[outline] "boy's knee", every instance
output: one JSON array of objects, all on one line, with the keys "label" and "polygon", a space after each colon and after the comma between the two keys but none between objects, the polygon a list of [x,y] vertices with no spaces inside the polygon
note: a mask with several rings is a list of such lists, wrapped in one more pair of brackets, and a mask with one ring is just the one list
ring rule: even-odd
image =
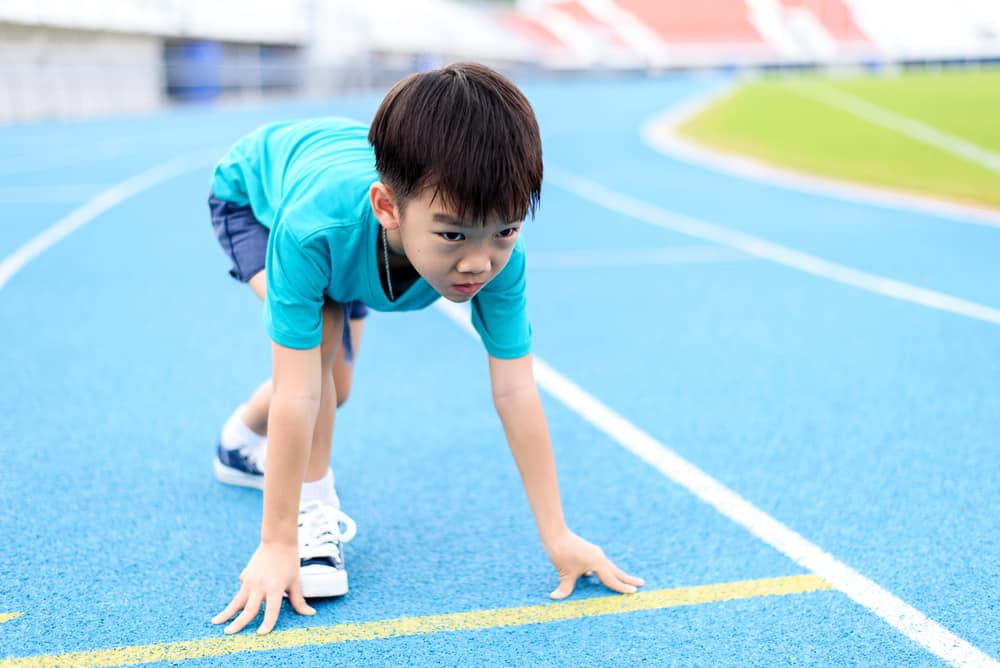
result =
[{"label": "boy's knee", "polygon": [[338,388],[337,391],[337,407],[339,408],[345,404],[349,396],[350,392],[349,388],[343,391]]},{"label": "boy's knee", "polygon": [[351,391],[353,374],[349,364],[338,365],[333,368],[333,375],[335,384],[337,400],[337,406],[339,407],[346,403]]}]

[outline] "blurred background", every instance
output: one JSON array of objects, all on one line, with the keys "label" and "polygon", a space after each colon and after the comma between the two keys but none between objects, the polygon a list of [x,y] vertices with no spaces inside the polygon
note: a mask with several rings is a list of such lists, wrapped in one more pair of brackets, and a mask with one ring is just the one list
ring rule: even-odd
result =
[{"label": "blurred background", "polygon": [[283,96],[327,96],[386,87],[405,74],[463,58],[487,63],[514,76],[562,76],[579,73],[640,74],[689,69],[758,70],[780,68],[879,68],[910,64],[974,64],[1000,61],[1000,2],[993,0],[288,0],[273,2],[265,0],[5,0],[0,1],[0,121],[88,117],[147,111],[171,104]]},{"label": "blurred background", "polygon": [[[1000,657],[1000,159],[1000,0],[0,0],[0,407],[0,666],[106,664],[101,656],[201,658],[204,665],[582,665],[837,666],[996,665],[961,642]],[[257,540],[261,500],[217,485],[209,467],[220,423],[267,373],[271,359],[256,298],[230,281],[204,206],[211,166],[231,142],[263,123],[335,113],[368,120],[388,87],[404,75],[458,60],[482,61],[516,78],[539,116],[546,160],[543,208],[530,225],[529,300],[538,356],[693,465],[761,510],[727,520],[699,500],[685,467],[647,466],[614,444],[631,446],[555,393],[546,399],[569,521],[659,590],[711,584],[724,594],[811,569],[842,574],[836,558],[915,609],[877,612],[902,634],[837,590],[539,624],[206,658],[221,632],[210,625]],[[349,548],[354,595],[324,604],[314,619],[282,614],[284,628],[538,605],[553,582],[492,409],[480,350],[440,315],[425,311],[401,327],[380,321],[365,332],[364,369],[337,427],[335,475],[361,531]],[[762,512],[816,545],[800,552],[760,531]],[[581,583],[580,599],[605,593],[595,582]]]}]

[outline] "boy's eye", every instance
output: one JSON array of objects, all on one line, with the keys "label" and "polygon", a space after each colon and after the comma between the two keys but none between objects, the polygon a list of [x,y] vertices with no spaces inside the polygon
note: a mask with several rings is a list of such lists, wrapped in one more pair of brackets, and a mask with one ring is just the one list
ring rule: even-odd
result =
[{"label": "boy's eye", "polygon": [[515,236],[519,230],[516,228],[506,228],[497,233],[497,236],[504,238],[509,238]]},{"label": "boy's eye", "polygon": [[448,241],[460,241],[464,239],[464,234],[456,232],[443,232],[439,233],[442,238]]}]

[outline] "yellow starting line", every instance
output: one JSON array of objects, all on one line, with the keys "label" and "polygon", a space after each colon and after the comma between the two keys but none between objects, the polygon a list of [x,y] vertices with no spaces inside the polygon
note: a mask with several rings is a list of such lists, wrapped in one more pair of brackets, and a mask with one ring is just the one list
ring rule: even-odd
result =
[{"label": "yellow starting line", "polygon": [[831,585],[815,575],[793,576],[643,592],[630,595],[614,595],[558,603],[442,614],[357,623],[347,623],[274,632],[265,636],[258,636],[252,632],[231,636],[219,636],[205,639],[6,659],[0,659],[0,668],[67,666],[117,666],[165,661],[175,662],[248,652],[267,651],[368,640],[527,625],[739,599],[800,593],[832,589]]}]

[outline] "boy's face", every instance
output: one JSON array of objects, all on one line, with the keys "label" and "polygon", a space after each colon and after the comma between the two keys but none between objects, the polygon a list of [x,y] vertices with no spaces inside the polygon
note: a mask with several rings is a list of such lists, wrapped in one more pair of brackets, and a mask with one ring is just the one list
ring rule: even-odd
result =
[{"label": "boy's face", "polygon": [[511,222],[498,219],[488,220],[484,226],[476,223],[458,221],[440,196],[434,197],[433,189],[425,189],[421,194],[408,201],[403,212],[393,205],[394,216],[382,216],[376,203],[376,215],[389,232],[388,236],[393,252],[403,253],[414,268],[440,295],[453,302],[467,302],[506,266],[515,245],[522,222]]}]

